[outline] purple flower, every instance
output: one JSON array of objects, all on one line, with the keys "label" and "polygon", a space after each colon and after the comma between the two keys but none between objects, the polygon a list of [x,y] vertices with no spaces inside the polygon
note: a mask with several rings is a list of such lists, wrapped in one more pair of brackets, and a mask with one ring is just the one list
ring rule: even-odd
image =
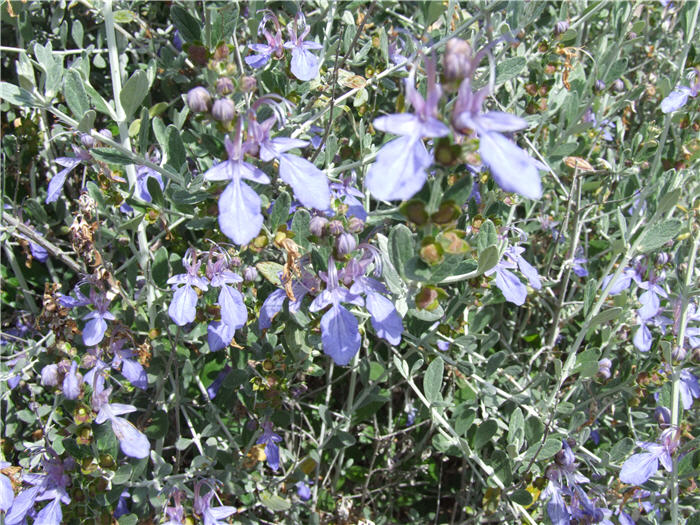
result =
[{"label": "purple flower", "polygon": [[204,481],[200,481],[195,484],[195,495],[193,507],[195,512],[201,516],[204,525],[226,525],[225,519],[236,512],[237,508],[230,506],[224,506],[212,507],[212,499],[215,495],[215,491],[211,490],[204,496],[200,495],[201,487],[208,483]]},{"label": "purple flower", "polygon": [[402,136],[384,145],[378,153],[376,161],[370,168],[366,178],[366,186],[377,200],[407,200],[414,196],[423,186],[427,177],[426,169],[432,164],[433,160],[422,141],[424,137],[441,137],[449,134],[449,128],[437,118],[437,107],[442,91],[436,80],[435,62],[427,57],[425,61],[427,72],[428,82],[426,98],[422,97],[415,88],[415,67],[406,79],[406,99],[414,107],[414,113],[393,114],[374,119],[374,127],[380,130]]},{"label": "purple flower", "polygon": [[83,317],[83,320],[89,320],[83,329],[83,341],[86,346],[93,346],[99,344],[104,337],[107,327],[106,320],[114,320],[117,318],[107,310],[110,300],[104,295],[91,292],[91,297],[96,308],[96,310],[89,313]]},{"label": "purple flower", "polygon": [[471,130],[475,130],[480,139],[479,152],[482,160],[489,168],[494,179],[503,190],[517,193],[531,199],[539,199],[543,193],[538,170],[547,170],[546,166],[531,157],[501,133],[517,131],[527,127],[527,121],[513,115],[501,112],[493,111],[482,113],[481,107],[488,93],[488,88],[484,88],[474,94],[471,89],[471,82],[469,78],[465,78],[460,86],[453,114],[453,124],[465,134]]},{"label": "purple flower", "polygon": [[293,23],[288,24],[288,31],[290,40],[284,43],[284,48],[292,50],[292,58],[290,64],[290,70],[299,80],[306,81],[312,80],[318,76],[320,69],[320,59],[308,50],[315,50],[322,49],[323,46],[313,41],[303,41],[310,31],[310,27],[306,23],[304,15],[298,11]]},{"label": "purple flower", "polygon": [[148,457],[150,450],[150,444],[147,437],[126,419],[118,416],[136,411],[136,407],[129,405],[118,403],[104,403],[101,407],[94,421],[97,425],[109,420],[115,435],[119,441],[122,452],[127,456],[139,459]]},{"label": "purple flower", "polygon": [[83,380],[82,376],[77,371],[78,364],[74,361],[73,361],[68,372],[65,376],[62,385],[62,392],[67,399],[74,400],[78,398],[80,394],[80,391]]},{"label": "purple flower", "polygon": [[171,495],[173,498],[175,505],[173,506],[166,506],[165,511],[166,516],[170,519],[166,522],[161,525],[184,525],[185,515],[185,511],[182,505],[182,500],[185,494],[182,490],[174,489]]},{"label": "purple flower", "polygon": [[111,344],[111,349],[114,355],[111,365],[112,368],[117,369],[121,368],[121,373],[134,387],[144,390],[148,387],[147,375],[142,365],[135,359],[136,353],[132,350],[124,349],[123,346],[128,341],[121,339]]},{"label": "purple flower", "polygon": [[663,99],[660,106],[663,113],[671,113],[676,111],[682,107],[687,103],[689,97],[694,98],[700,90],[700,75],[697,69],[694,73],[695,80],[690,87],[680,85],[675,88],[667,97]]},{"label": "purple flower", "polygon": [[[48,525],[60,525],[62,521],[61,503],[68,504],[72,501],[66,490],[70,483],[70,478],[65,472],[65,464],[58,458],[42,459],[44,473],[39,474],[31,473],[24,474],[23,481],[33,486],[25,489],[14,498],[5,518],[5,525],[18,525],[26,523],[26,517],[31,511],[35,524]],[[36,514],[33,507],[37,501],[52,500]]]},{"label": "purple flower", "polygon": [[311,493],[309,485],[304,481],[300,481],[295,484],[297,491],[297,495],[301,501],[305,502],[311,499]]},{"label": "purple flower", "polygon": [[322,210],[328,210],[330,203],[330,191],[327,176],[309,161],[298,156],[285,153],[291,149],[304,147],[309,143],[305,141],[283,137],[270,138],[270,131],[278,119],[274,116],[259,124],[252,114],[249,123],[250,147],[258,147],[261,160],[266,162],[275,158],[279,159],[279,174],[281,179],[292,187],[296,199],[307,207]]},{"label": "purple flower", "polygon": [[642,485],[659,470],[659,462],[667,471],[672,472],[672,455],[679,444],[679,438],[677,430],[670,428],[663,431],[660,439],[660,443],[642,442],[637,443],[639,447],[643,448],[646,452],[635,454],[625,461],[621,469],[619,478],[622,482],[634,485]]},{"label": "purple flower", "polygon": [[219,373],[215,379],[212,383],[207,389],[207,393],[210,399],[214,399],[218,393],[219,390],[224,381],[231,371],[231,367],[227,364]]},{"label": "purple flower", "polygon": [[365,303],[360,296],[353,293],[346,288],[339,285],[338,280],[338,275],[334,259],[330,257],[328,265],[328,272],[319,274],[326,283],[326,288],[314,299],[308,310],[312,312],[317,312],[329,305],[332,307],[321,318],[321,329],[323,349],[326,354],[332,357],[336,365],[347,365],[358,352],[361,344],[361,339],[358,328],[358,320],[340,303],[349,303],[361,306]]},{"label": "purple flower", "polygon": [[239,283],[243,281],[241,277],[228,269],[225,256],[222,254],[211,255],[207,265],[207,276],[212,287],[220,287],[220,292],[218,298],[218,302],[220,309],[222,322],[227,325],[229,330],[235,330],[244,326],[247,320],[247,310],[241,293],[231,285],[235,283]]},{"label": "purple flower", "polygon": [[[245,57],[245,62],[250,66],[254,68],[259,68],[265,66],[273,54],[278,58],[283,57],[284,49],[282,42],[281,28],[277,17],[272,13],[266,10],[258,28],[258,35],[262,34],[266,38],[267,44],[249,44],[248,47],[256,53]],[[268,21],[272,21],[275,27],[275,34],[273,35],[267,30],[266,25]]]},{"label": "purple flower", "polygon": [[187,273],[176,275],[168,279],[167,283],[172,285],[174,292],[173,299],[170,304],[168,311],[170,317],[178,326],[183,326],[193,321],[196,315],[197,294],[192,287],[195,286],[203,291],[208,290],[208,284],[206,279],[198,275],[199,269],[201,262],[197,261],[196,251],[189,249],[183,258],[183,265]]},{"label": "purple flower", "polygon": [[692,407],[694,398],[700,398],[700,385],[697,378],[692,373],[687,367],[680,372],[680,393],[684,409],[688,410]]},{"label": "purple flower", "polygon": [[266,185],[270,182],[268,176],[259,169],[250,164],[243,161],[245,150],[241,143],[241,124],[239,119],[237,124],[235,142],[226,137],[225,145],[230,159],[210,168],[204,175],[206,179],[212,181],[227,180],[231,181],[219,198],[219,224],[223,233],[240,245],[246,244],[254,238],[259,232],[263,222],[263,218],[260,208],[261,203],[260,198],[256,192],[241,180],[246,179]]},{"label": "purple flower", "polygon": [[638,282],[638,286],[646,291],[640,295],[639,300],[642,306],[638,311],[639,316],[644,320],[650,319],[656,315],[660,308],[660,300],[659,296],[666,298],[668,297],[665,291],[658,283],[662,282],[664,278],[663,275],[657,276],[651,270],[651,275],[648,281]]},{"label": "purple flower", "polygon": [[599,376],[605,379],[609,379],[611,376],[611,370],[612,362],[609,358],[604,358],[598,361],[598,367],[599,365],[598,374]]},{"label": "purple flower", "polygon": [[521,255],[525,250],[523,247],[511,246],[504,251],[504,258],[493,268],[484,273],[488,276],[496,273],[495,285],[500,289],[507,301],[511,302],[519,306],[524,304],[527,293],[527,288],[520,280],[517,276],[509,270],[519,268],[534,289],[541,289],[541,284],[540,279],[536,269],[525,260]]},{"label": "purple flower", "polygon": [[[289,299],[289,309],[290,313],[295,313],[301,308],[303,299],[309,291],[318,289],[319,283],[318,278],[306,271],[302,270],[301,279],[292,281],[291,291],[293,297],[289,297],[285,289],[278,289],[269,294],[265,300],[260,310],[258,324],[260,330],[265,330],[270,328],[272,320],[282,309],[286,300]],[[304,263],[302,259],[302,268]]]},{"label": "purple flower", "polygon": [[363,222],[367,220],[367,213],[362,202],[358,199],[365,197],[363,193],[354,187],[355,181],[355,173],[350,176],[344,177],[340,183],[331,183],[330,187],[333,198],[341,200],[342,203],[347,206],[346,217],[355,217],[359,219]]},{"label": "purple flower", "polygon": [[[620,293],[630,287],[632,280],[634,280],[638,283],[640,283],[641,279],[637,270],[628,267],[624,269],[616,281],[612,285],[608,293],[612,296]],[[605,289],[613,276],[608,275],[603,278],[601,288]]]},{"label": "purple flower", "polygon": [[282,438],[277,434],[272,431],[272,423],[269,421],[265,421],[262,426],[263,432],[256,442],[258,444],[265,444],[264,452],[265,452],[267,464],[275,471],[279,470],[279,448],[277,444],[282,441]]},{"label": "purple flower", "polygon": [[[14,497],[14,493],[11,481],[6,475],[0,473],[0,512],[7,512],[13,503]],[[0,469],[4,469],[12,465],[9,463],[4,461],[0,461]]]},{"label": "purple flower", "polygon": [[130,493],[125,489],[121,494],[113,514],[114,519],[117,519],[122,516],[130,513],[127,503],[127,498],[130,498]]},{"label": "purple flower", "polygon": [[51,179],[48,188],[45,203],[48,204],[56,201],[62,192],[68,174],[76,167],[83,162],[89,161],[91,157],[86,150],[72,146],[74,152],[76,157],[60,157],[55,159],[55,162],[64,168]]}]

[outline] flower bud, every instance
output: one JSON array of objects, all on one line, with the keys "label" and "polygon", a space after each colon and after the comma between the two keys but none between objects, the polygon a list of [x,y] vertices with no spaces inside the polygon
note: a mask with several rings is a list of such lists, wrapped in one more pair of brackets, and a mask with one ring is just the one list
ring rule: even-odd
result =
[{"label": "flower bud", "polygon": [[44,366],[41,372],[41,384],[44,386],[58,386],[58,367],[55,363],[50,365]]},{"label": "flower bud", "polygon": [[339,256],[344,256],[349,254],[355,250],[357,246],[357,242],[354,235],[350,233],[343,233],[336,239],[336,249]]},{"label": "flower bud", "polygon": [[231,267],[239,267],[242,265],[242,261],[240,257],[236,256],[232,256],[234,257],[231,257],[230,264]]},{"label": "flower bud", "polygon": [[665,252],[662,252],[657,255],[656,262],[657,265],[662,266],[668,263],[671,259],[671,257],[669,253]]},{"label": "flower bud", "polygon": [[231,93],[234,89],[233,83],[231,79],[227,77],[222,77],[217,80],[216,85],[216,89],[217,93],[221,96]]},{"label": "flower bud", "polygon": [[342,222],[338,220],[333,220],[328,223],[328,231],[333,235],[339,235],[344,232],[344,228]]},{"label": "flower bud", "polygon": [[600,378],[607,379],[611,378],[611,372],[610,367],[611,369],[612,364],[611,360],[607,358],[602,358],[604,359],[599,360],[598,367],[599,365],[598,375]]},{"label": "flower bud", "polygon": [[671,415],[669,410],[665,407],[661,406],[657,406],[654,413],[654,417],[658,423],[661,428],[666,428],[670,425],[671,419]]},{"label": "flower bud", "polygon": [[80,133],[80,139],[83,146],[87,148],[91,148],[94,147],[95,143],[95,139],[88,133]]},{"label": "flower bud", "polygon": [[328,223],[328,221],[325,217],[321,216],[315,216],[310,219],[309,225],[309,230],[311,234],[317,237],[322,237],[324,233],[324,229]]},{"label": "flower bud", "polygon": [[203,87],[199,86],[190,90],[187,94],[187,106],[194,112],[199,112],[199,113],[208,111],[211,101],[211,97],[208,91]]},{"label": "flower bud", "polygon": [[239,88],[245,93],[249,93],[254,91],[257,86],[257,80],[253,77],[247,76],[243,76],[240,80]]},{"label": "flower bud", "polygon": [[594,85],[594,89],[597,91],[601,91],[605,89],[606,85],[602,80],[596,80],[595,84]]},{"label": "flower bud", "polygon": [[365,225],[363,221],[357,217],[354,216],[349,219],[348,224],[348,230],[352,233],[359,233],[363,230]]},{"label": "flower bud", "polygon": [[569,28],[569,22],[567,21],[560,21],[555,24],[555,26],[554,31],[555,35],[560,35],[566,32]]},{"label": "flower bud", "polygon": [[444,73],[446,82],[458,82],[472,74],[472,50],[470,45],[466,41],[456,38],[452,38],[447,43],[443,61],[444,65]]},{"label": "flower bud", "polygon": [[615,91],[620,92],[624,91],[625,87],[624,82],[620,79],[616,79],[613,83],[612,87]]},{"label": "flower bud", "polygon": [[255,281],[258,277],[258,271],[255,267],[251,266],[250,266],[246,268],[245,269],[243,273],[243,277],[246,282],[250,282]]},{"label": "flower bud", "polygon": [[225,99],[220,99],[214,102],[211,113],[214,118],[219,121],[225,123],[229,123],[234,119],[235,115],[235,107],[233,102],[229,99],[223,98]]}]

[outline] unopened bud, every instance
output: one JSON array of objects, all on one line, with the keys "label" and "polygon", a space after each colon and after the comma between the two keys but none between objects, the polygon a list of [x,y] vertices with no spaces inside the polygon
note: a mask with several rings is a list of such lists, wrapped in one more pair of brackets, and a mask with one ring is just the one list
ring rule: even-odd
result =
[{"label": "unopened bud", "polygon": [[343,233],[336,239],[336,249],[339,256],[344,256],[349,254],[355,250],[357,246],[357,242],[354,235],[350,233]]},{"label": "unopened bud", "polygon": [[88,133],[81,133],[80,135],[80,139],[83,146],[89,149],[95,146],[95,139]]},{"label": "unopened bud", "polygon": [[257,80],[253,77],[247,76],[243,76],[240,80],[240,88],[244,93],[248,93],[252,92],[256,89],[257,85]]},{"label": "unopened bud", "polygon": [[554,31],[555,35],[560,35],[566,32],[569,28],[569,22],[567,21],[560,21],[555,24],[555,26]]},{"label": "unopened bud", "polygon": [[309,225],[309,230],[311,234],[317,237],[323,237],[324,229],[328,223],[328,221],[325,217],[321,216],[315,216],[310,219]]},{"label": "unopened bud", "polygon": [[231,93],[234,89],[233,83],[231,79],[227,77],[222,77],[217,80],[216,85],[216,89],[217,93],[221,96]]},{"label": "unopened bud", "polygon": [[471,75],[473,66],[472,61],[472,49],[468,42],[461,39],[453,38],[447,42],[444,58],[444,74],[447,82],[458,82]]},{"label": "unopened bud", "polygon": [[654,413],[654,416],[661,428],[666,428],[670,425],[671,419],[671,415],[669,410],[665,407],[661,406],[657,406]]},{"label": "unopened bud", "polygon": [[258,277],[258,271],[255,267],[251,266],[249,266],[244,270],[243,275],[245,281],[247,282],[251,282],[255,281]]},{"label": "unopened bud", "polygon": [[612,364],[611,360],[607,358],[599,359],[598,366],[599,366],[598,373],[599,378],[608,379],[611,377],[611,372],[610,367],[611,369]]},{"label": "unopened bud", "polygon": [[594,89],[598,91],[601,91],[605,89],[606,85],[602,80],[596,80],[596,81],[594,85]]},{"label": "unopened bud", "polygon": [[612,86],[615,91],[620,92],[624,91],[625,87],[624,82],[620,79],[618,79],[614,81]]},{"label": "unopened bud", "polygon": [[233,102],[229,99],[223,98],[225,99],[218,99],[213,105],[211,113],[214,118],[219,121],[225,123],[229,123],[234,119],[235,115],[235,107]]},{"label": "unopened bud", "polygon": [[190,90],[187,94],[187,104],[191,111],[200,113],[208,111],[211,101],[211,97],[208,91],[203,87],[199,86]]},{"label": "unopened bud", "polygon": [[342,222],[338,220],[333,220],[328,223],[328,231],[333,235],[339,235],[344,232],[344,228]]},{"label": "unopened bud", "polygon": [[352,233],[359,233],[364,230],[365,225],[363,221],[357,217],[354,216],[349,219],[348,224],[348,230]]}]

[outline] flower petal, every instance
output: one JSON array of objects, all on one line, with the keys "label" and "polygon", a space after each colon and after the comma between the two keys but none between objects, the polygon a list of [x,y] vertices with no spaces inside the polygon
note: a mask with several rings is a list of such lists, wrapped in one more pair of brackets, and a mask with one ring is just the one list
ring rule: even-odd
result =
[{"label": "flower petal", "polygon": [[632,455],[622,466],[619,477],[622,482],[634,485],[641,485],[657,472],[658,468],[658,456],[653,453],[641,453]]},{"label": "flower petal", "polygon": [[370,168],[366,178],[366,186],[375,198],[381,200],[408,200],[421,190],[427,178],[426,169],[431,165],[433,160],[420,139],[412,136],[404,136],[385,144],[379,152],[376,161]]},{"label": "flower petal", "polygon": [[531,199],[539,199],[542,195],[542,190],[539,172],[534,160],[513,142],[496,132],[481,133],[479,151],[483,162],[488,166],[495,181],[504,191],[517,193]]},{"label": "flower petal", "polygon": [[116,436],[120,443],[120,447],[123,453],[127,456],[140,459],[148,457],[150,450],[150,444],[147,437],[132,424],[124,418],[116,417],[111,417],[112,428]]},{"label": "flower petal", "polygon": [[210,351],[214,352],[226,348],[231,342],[235,334],[235,329],[230,327],[229,325],[223,322],[214,322],[208,325],[207,339]]},{"label": "flower petal", "polygon": [[290,70],[299,80],[304,81],[312,80],[318,76],[320,68],[320,61],[317,56],[301,47],[294,47],[292,50],[292,58],[290,64]]},{"label": "flower petal", "polygon": [[263,304],[260,310],[259,317],[259,329],[264,330],[270,328],[272,319],[283,309],[284,302],[287,298],[286,293],[283,289],[277,289],[268,295]]},{"label": "flower petal", "polygon": [[367,309],[371,315],[371,322],[378,336],[384,339],[392,345],[400,345],[403,328],[402,320],[393,303],[387,298],[380,294],[372,292],[367,294],[365,304]]},{"label": "flower petal", "polygon": [[221,315],[222,321],[234,329],[238,329],[245,325],[247,318],[247,310],[245,306],[243,298],[239,291],[229,285],[223,285],[218,298],[218,303],[221,308]]},{"label": "flower petal", "polygon": [[174,294],[168,310],[168,313],[172,320],[179,326],[183,326],[191,322],[195,319],[196,314],[197,294],[191,286],[185,285],[177,289]]},{"label": "flower petal", "polygon": [[333,305],[324,315],[321,320],[321,326],[323,349],[325,353],[333,358],[334,362],[338,365],[347,365],[357,353],[360,347],[361,341],[360,335],[358,329],[358,321],[346,308],[341,305]]},{"label": "flower petal", "polygon": [[263,217],[260,211],[260,198],[256,192],[238,179],[231,182],[220,196],[218,204],[219,208],[219,224],[222,232],[230,238],[237,244],[241,245],[246,244],[258,235],[263,222]]},{"label": "flower petal", "polygon": [[497,269],[495,282],[496,286],[500,289],[507,301],[520,305],[524,304],[527,294],[527,289],[517,276],[508,270],[504,269]]},{"label": "flower petal", "polygon": [[83,330],[83,341],[86,346],[93,346],[99,344],[104,337],[107,328],[107,324],[101,316],[92,319],[86,324]]},{"label": "flower petal", "polygon": [[330,190],[327,176],[320,170],[307,160],[297,156],[289,154],[280,154],[279,174],[283,181],[290,185],[294,192],[296,199],[300,201],[304,206],[321,210],[327,210],[330,205]]},{"label": "flower petal", "polygon": [[60,498],[55,498],[39,512],[34,520],[34,525],[60,525],[62,521],[62,517],[61,502]]}]

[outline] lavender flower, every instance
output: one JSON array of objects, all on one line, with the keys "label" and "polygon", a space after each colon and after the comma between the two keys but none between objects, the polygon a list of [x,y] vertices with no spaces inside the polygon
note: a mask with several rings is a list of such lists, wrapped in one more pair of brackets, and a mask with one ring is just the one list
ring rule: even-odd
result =
[{"label": "lavender flower", "polygon": [[[14,498],[5,518],[5,525],[18,525],[26,523],[26,516],[31,512],[34,516],[34,523],[44,525],[60,525],[62,521],[61,503],[68,504],[72,501],[66,490],[70,483],[70,478],[65,472],[67,463],[62,462],[58,457],[42,458],[42,467],[45,472],[40,474],[34,473],[25,474],[22,479],[33,487],[23,490]],[[33,508],[37,501],[51,500],[36,514]]]},{"label": "lavender flower", "polygon": [[465,78],[460,86],[454,108],[453,121],[456,128],[466,134],[471,130],[475,130],[480,140],[479,151],[482,161],[490,168],[493,178],[503,190],[517,193],[531,199],[539,199],[543,193],[538,170],[547,170],[546,166],[532,158],[513,142],[505,137],[501,132],[513,132],[527,127],[527,121],[510,114],[494,111],[482,113],[481,107],[488,93],[488,88],[484,88],[474,94],[471,89],[471,82],[469,78]]},{"label": "lavender flower", "polygon": [[83,320],[89,320],[83,329],[83,341],[85,345],[90,346],[96,345],[100,343],[104,337],[107,327],[106,320],[114,320],[117,318],[107,310],[110,300],[105,296],[91,291],[91,298],[96,310],[89,313],[83,317]]},{"label": "lavender flower", "polygon": [[55,162],[64,168],[51,179],[48,188],[45,203],[48,204],[56,201],[62,192],[68,174],[80,164],[89,161],[91,158],[87,150],[79,148],[73,145],[72,147],[76,157],[59,157],[55,159]]},{"label": "lavender flower", "polygon": [[250,148],[259,147],[260,159],[266,162],[276,158],[279,162],[279,174],[281,179],[292,187],[296,199],[307,207],[322,210],[328,210],[330,203],[330,193],[327,176],[309,161],[298,156],[285,153],[289,150],[306,146],[306,141],[284,137],[270,138],[270,132],[278,118],[274,116],[259,124],[254,115],[250,115],[249,122]]},{"label": "lavender flower", "polygon": [[[258,35],[262,34],[266,38],[267,44],[249,44],[248,46],[255,54],[245,57],[245,62],[250,66],[254,68],[259,68],[264,67],[273,55],[280,59],[284,53],[282,41],[281,27],[277,18],[273,13],[266,11],[258,27]],[[272,21],[275,27],[275,34],[273,35],[267,30],[266,26],[268,21]]]},{"label": "lavender flower", "polygon": [[221,254],[211,255],[207,265],[207,277],[209,278],[211,286],[221,288],[218,298],[218,303],[220,307],[222,322],[227,325],[230,330],[235,330],[244,326],[247,320],[247,310],[241,293],[231,285],[235,283],[239,283],[244,280],[238,275],[227,269],[225,257]]},{"label": "lavender flower", "polygon": [[521,254],[526,250],[521,247],[514,246],[506,249],[503,259],[497,263],[495,267],[485,272],[486,276],[496,274],[495,284],[503,294],[507,301],[511,302],[519,306],[524,304],[527,293],[527,288],[511,270],[518,267],[534,289],[541,289],[541,284],[540,279],[536,269],[525,260]]},{"label": "lavender flower", "polygon": [[[15,497],[10,478],[0,472],[0,512],[7,512],[11,507]],[[4,469],[12,465],[9,463],[4,461],[0,461],[0,469]]]},{"label": "lavender flower", "polygon": [[135,387],[144,390],[147,388],[148,381],[146,372],[141,364],[135,359],[136,353],[132,350],[122,348],[127,341],[122,339],[113,342],[110,348],[114,356],[110,366],[114,369],[121,370],[122,375]]},{"label": "lavender flower", "polygon": [[680,85],[675,88],[667,97],[663,99],[660,106],[663,113],[671,113],[676,111],[682,107],[687,103],[689,97],[694,98],[700,90],[700,75],[695,71],[695,82],[689,87]]},{"label": "lavender flower", "polygon": [[117,416],[135,411],[137,409],[131,405],[113,404],[106,404],[95,419],[95,423],[99,424],[109,420],[111,424],[113,432],[119,441],[122,452],[127,456],[139,459],[148,458],[150,451],[150,444],[146,436],[127,420]]},{"label": "lavender flower", "polygon": [[185,521],[185,511],[182,505],[182,500],[185,495],[183,491],[176,489],[173,490],[171,495],[174,501],[175,505],[165,507],[165,513],[168,519],[163,525],[184,525]]},{"label": "lavender flower", "polygon": [[680,372],[680,391],[682,403],[685,410],[691,409],[695,398],[700,398],[700,385],[697,378],[693,374],[687,367]]},{"label": "lavender flower", "polygon": [[309,51],[313,49],[318,50],[324,46],[312,41],[303,41],[310,31],[310,27],[306,23],[304,15],[298,11],[293,23],[288,24],[288,31],[290,40],[284,43],[284,48],[292,50],[292,58],[290,64],[290,70],[299,80],[306,81],[312,80],[318,76],[320,68],[320,61],[318,57]]},{"label": "lavender flower", "polygon": [[659,470],[659,462],[667,471],[672,472],[672,455],[679,444],[679,435],[676,429],[670,428],[663,431],[660,438],[660,443],[644,442],[637,442],[637,445],[647,451],[645,452],[632,455],[622,466],[619,477],[622,482],[634,485],[642,485]]},{"label": "lavender flower", "polygon": [[436,80],[435,62],[431,59],[425,58],[428,81],[426,99],[422,97],[415,88],[415,67],[406,79],[406,99],[414,107],[414,113],[392,114],[375,119],[374,127],[380,130],[402,136],[384,145],[378,153],[376,161],[370,168],[365,181],[368,189],[375,198],[383,200],[407,200],[414,196],[423,186],[427,178],[426,169],[434,162],[421,139],[425,137],[441,137],[449,134],[449,128],[437,119],[437,107],[442,91]]},{"label": "lavender flower", "polygon": [[277,434],[272,431],[272,424],[270,421],[266,421],[262,424],[263,432],[256,442],[258,444],[265,444],[264,452],[265,452],[267,464],[275,471],[279,470],[279,448],[277,444],[282,441],[282,438]]},{"label": "lavender flower", "polygon": [[227,180],[231,181],[219,198],[219,224],[223,233],[239,245],[246,244],[258,234],[262,226],[263,218],[260,208],[260,198],[254,190],[241,181],[247,179],[257,183],[268,184],[270,181],[267,175],[257,168],[242,160],[246,149],[241,142],[241,124],[239,119],[236,128],[234,143],[226,136],[225,145],[230,159],[210,168],[204,175],[206,179],[212,181]]},{"label": "lavender flower", "polygon": [[78,364],[74,361],[73,361],[68,372],[65,376],[62,385],[62,392],[67,399],[74,400],[79,398],[81,386],[83,382],[82,376],[77,371]]},{"label": "lavender flower", "polygon": [[319,284],[318,278],[303,269],[300,279],[292,281],[291,288],[292,295],[290,297],[285,289],[280,288],[270,293],[263,303],[259,313],[258,324],[260,330],[265,330],[270,328],[273,318],[282,310],[285,301],[289,300],[289,309],[290,313],[295,313],[301,308],[303,299],[309,291],[317,289]]},{"label": "lavender flower", "polygon": [[295,484],[297,491],[297,495],[301,501],[307,501],[311,499],[311,493],[309,485],[305,481],[300,481]]},{"label": "lavender flower", "polygon": [[225,519],[236,512],[237,508],[230,506],[224,506],[212,507],[212,500],[215,495],[215,491],[211,490],[204,496],[200,495],[201,487],[207,483],[200,481],[195,484],[195,495],[193,507],[195,512],[201,516],[204,525],[226,525]]},{"label": "lavender flower", "polygon": [[183,326],[193,321],[196,315],[197,294],[192,287],[195,286],[205,292],[208,288],[207,280],[197,274],[201,263],[197,261],[196,251],[189,249],[183,258],[183,265],[187,273],[176,275],[168,279],[167,283],[172,285],[174,292],[173,298],[170,304],[168,311],[170,317],[178,326]]},{"label": "lavender flower", "polygon": [[332,357],[335,363],[339,365],[347,365],[359,350],[361,339],[358,328],[358,320],[340,303],[349,303],[361,306],[365,303],[360,296],[353,293],[346,288],[339,285],[337,270],[332,256],[328,264],[328,272],[319,274],[325,282],[327,287],[313,300],[308,311],[317,312],[329,305],[332,307],[321,318],[321,329],[323,349],[326,354]]}]

